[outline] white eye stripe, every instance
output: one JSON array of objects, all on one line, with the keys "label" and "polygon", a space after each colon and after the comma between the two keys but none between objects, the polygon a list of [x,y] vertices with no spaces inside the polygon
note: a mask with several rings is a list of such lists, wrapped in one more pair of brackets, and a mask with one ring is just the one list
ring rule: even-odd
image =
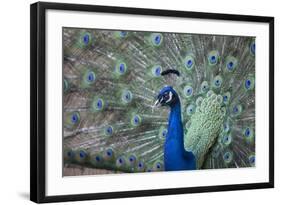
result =
[{"label": "white eye stripe", "polygon": [[165,102],[167,103],[171,101],[172,99],[172,97],[173,95],[171,91],[169,93],[169,99]]}]

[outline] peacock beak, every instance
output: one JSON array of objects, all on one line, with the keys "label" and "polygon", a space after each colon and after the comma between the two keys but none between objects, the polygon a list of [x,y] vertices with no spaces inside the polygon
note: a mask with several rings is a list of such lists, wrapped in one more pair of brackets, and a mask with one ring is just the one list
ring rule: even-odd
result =
[{"label": "peacock beak", "polygon": [[160,107],[161,105],[162,98],[158,99],[157,99],[154,104],[153,107],[155,108],[156,107]]}]

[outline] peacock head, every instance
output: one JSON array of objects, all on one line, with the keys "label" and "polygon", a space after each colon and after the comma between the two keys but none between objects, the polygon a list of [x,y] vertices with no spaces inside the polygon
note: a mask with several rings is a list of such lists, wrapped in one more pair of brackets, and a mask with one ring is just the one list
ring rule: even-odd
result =
[{"label": "peacock head", "polygon": [[[162,88],[157,97],[157,99],[154,105],[154,107],[163,106],[168,106],[172,107],[178,103],[180,102],[179,97],[177,93],[173,88],[172,86],[166,86]],[[179,71],[174,69],[169,69],[162,72],[161,73],[162,76],[169,75],[169,74],[173,74],[179,77],[180,75]]]},{"label": "peacock head", "polygon": [[157,99],[154,105],[155,107],[162,106],[168,106],[172,107],[177,103],[179,102],[179,97],[175,90],[170,86],[164,86],[166,87],[162,88],[157,97]]}]

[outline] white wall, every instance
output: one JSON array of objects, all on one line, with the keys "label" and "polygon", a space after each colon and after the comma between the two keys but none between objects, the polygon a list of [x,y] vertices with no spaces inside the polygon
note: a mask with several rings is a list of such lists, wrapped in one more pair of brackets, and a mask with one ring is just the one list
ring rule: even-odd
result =
[{"label": "white wall", "polygon": [[[0,20],[1,25],[0,38],[0,97],[0,126],[1,130],[0,135],[0,158],[1,162],[0,175],[0,204],[32,204],[28,201],[29,195],[29,4],[34,1],[11,0],[1,1],[0,12],[1,17]],[[276,124],[275,137],[275,141],[276,189],[241,191],[213,193],[195,194],[171,196],[151,197],[124,199],[104,200],[94,202],[96,204],[110,204],[114,203],[119,204],[195,204],[229,204],[244,204],[246,203],[257,204],[273,203],[280,200],[281,188],[280,189],[281,178],[280,174],[281,168],[280,160],[281,152],[279,148],[281,144],[280,137],[280,132],[281,112],[279,106],[281,103],[281,95],[279,91],[281,87],[281,82],[278,77],[281,74],[279,69],[281,61],[279,57],[281,47],[280,40],[281,18],[280,5],[278,9],[277,1],[253,0],[255,1],[237,0],[230,1],[220,0],[204,0],[186,1],[174,0],[170,1],[158,0],[130,0],[106,0],[64,1],[60,2],[65,2],[106,5],[153,8],[208,12],[229,13],[253,15],[267,15],[275,17],[275,50],[276,54],[275,67],[275,76],[276,81],[275,88],[275,120]],[[79,202],[79,204],[93,204],[93,202]]]}]

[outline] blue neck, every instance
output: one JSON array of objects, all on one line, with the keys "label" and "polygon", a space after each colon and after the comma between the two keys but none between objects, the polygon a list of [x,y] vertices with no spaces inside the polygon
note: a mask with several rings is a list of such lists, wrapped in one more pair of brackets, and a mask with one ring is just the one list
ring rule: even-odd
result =
[{"label": "blue neck", "polygon": [[185,151],[184,144],[184,137],[182,121],[181,116],[181,106],[179,98],[175,103],[170,106],[171,109],[169,119],[168,128],[168,132],[165,143],[164,148],[164,163],[165,169],[166,171],[183,170],[192,170],[196,169],[196,162],[195,157],[192,152]]},{"label": "blue neck", "polygon": [[176,103],[170,106],[171,109],[169,117],[168,130],[170,134],[167,136],[167,140],[174,139],[182,146],[180,146],[184,151],[183,136],[183,128],[181,116],[181,104],[179,99]]}]

